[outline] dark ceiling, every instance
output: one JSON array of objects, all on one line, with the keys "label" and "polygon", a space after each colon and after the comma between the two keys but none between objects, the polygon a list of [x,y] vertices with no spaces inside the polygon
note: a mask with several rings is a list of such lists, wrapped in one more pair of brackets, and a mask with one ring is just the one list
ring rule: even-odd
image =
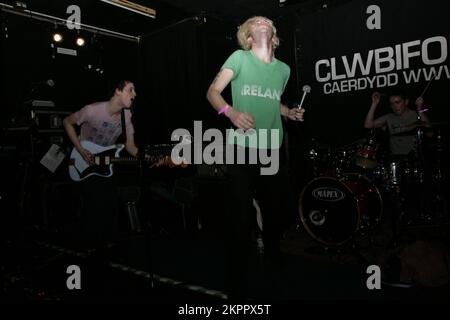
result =
[{"label": "dark ceiling", "polygon": [[[186,16],[186,12],[159,1],[146,1],[136,2],[147,6],[156,10],[157,14],[156,19],[148,17],[96,0],[60,0],[56,1],[48,0],[19,0],[27,4],[27,9],[33,11],[65,19],[71,15],[66,12],[69,5],[78,5],[81,10],[81,23],[85,25],[89,25],[134,36],[142,35],[172,23]],[[0,2],[12,5],[16,0],[0,0]]]},{"label": "dark ceiling", "polygon": [[[259,0],[226,0],[222,1],[216,0],[160,0],[161,3],[165,3],[189,13],[196,14],[203,12],[209,16],[230,22],[239,23],[248,18],[255,15],[263,15],[275,19],[288,14],[301,14],[309,11],[332,6],[345,2],[350,0]],[[143,3],[150,1],[140,0]]]},{"label": "dark ceiling", "polygon": [[[137,3],[155,9],[157,13],[155,19],[124,10],[98,0],[19,0],[27,4],[27,9],[54,16],[66,18],[70,15],[66,13],[67,6],[75,4],[81,8],[81,23],[135,36],[143,35],[163,28],[189,17],[204,15],[224,22],[237,24],[249,17],[255,15],[264,15],[276,20],[288,14],[299,14],[312,10],[320,9],[324,4],[333,5],[350,0],[286,0],[282,5],[279,0],[227,0],[223,1],[215,0],[132,0]],[[0,0],[0,2],[12,5],[16,0]]]}]

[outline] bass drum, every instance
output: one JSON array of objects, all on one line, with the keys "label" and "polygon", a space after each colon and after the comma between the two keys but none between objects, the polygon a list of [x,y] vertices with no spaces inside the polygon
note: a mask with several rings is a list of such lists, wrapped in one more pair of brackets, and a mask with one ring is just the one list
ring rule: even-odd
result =
[{"label": "bass drum", "polygon": [[302,223],[310,235],[316,240],[325,245],[342,245],[354,237],[357,233],[376,226],[381,218],[382,210],[382,199],[379,191],[375,185],[368,179],[364,176],[359,174],[347,173],[340,178],[328,177],[319,177],[309,182],[302,191],[299,202],[299,212]]}]

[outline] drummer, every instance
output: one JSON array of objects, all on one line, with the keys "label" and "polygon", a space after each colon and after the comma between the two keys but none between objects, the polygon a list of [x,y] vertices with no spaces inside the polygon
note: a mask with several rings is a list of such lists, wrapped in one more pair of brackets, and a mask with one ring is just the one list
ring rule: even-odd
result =
[{"label": "drummer", "polygon": [[[372,93],[372,103],[365,118],[364,127],[370,129],[380,128],[389,132],[389,149],[392,156],[406,156],[416,151],[417,133],[419,128],[427,129],[431,127],[430,121],[426,114],[427,109],[424,105],[424,98],[418,97],[415,102],[415,111],[408,108],[409,100],[403,92],[396,91],[389,94],[389,101],[392,112],[386,114],[375,119],[374,116],[382,95],[378,92]],[[426,136],[431,137],[433,132],[426,130]]]}]

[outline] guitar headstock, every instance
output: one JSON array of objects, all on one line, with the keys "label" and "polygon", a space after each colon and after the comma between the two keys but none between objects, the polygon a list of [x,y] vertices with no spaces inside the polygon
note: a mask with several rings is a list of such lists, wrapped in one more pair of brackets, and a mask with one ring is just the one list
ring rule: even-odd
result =
[{"label": "guitar headstock", "polygon": [[170,168],[177,167],[186,168],[188,165],[187,161],[184,160],[186,159],[182,159],[181,162],[177,161],[179,163],[175,163],[171,157],[172,156],[162,156],[158,157],[146,157],[145,160],[150,164],[150,168],[166,166]]},{"label": "guitar headstock", "polygon": [[179,167],[185,168],[188,166],[187,161],[186,163],[185,159],[181,159],[181,162],[177,161],[178,163],[178,164],[174,162],[171,156],[164,156],[162,160],[160,162],[162,167],[163,166],[167,166],[171,168],[181,166]]}]

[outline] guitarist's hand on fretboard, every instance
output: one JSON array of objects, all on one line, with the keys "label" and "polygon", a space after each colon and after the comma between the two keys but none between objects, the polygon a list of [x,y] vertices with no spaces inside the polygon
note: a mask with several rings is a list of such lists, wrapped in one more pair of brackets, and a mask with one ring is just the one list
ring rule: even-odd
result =
[{"label": "guitarist's hand on fretboard", "polygon": [[149,166],[150,168],[163,166],[164,165],[166,161],[165,158],[163,158],[153,163]]},{"label": "guitarist's hand on fretboard", "polygon": [[186,161],[182,160],[181,163],[177,164],[173,162],[172,158],[169,156],[165,156],[155,161],[150,161],[151,165],[148,167],[151,168],[165,166],[171,168],[178,166],[182,166],[180,167],[185,168],[187,167],[187,165]]}]

